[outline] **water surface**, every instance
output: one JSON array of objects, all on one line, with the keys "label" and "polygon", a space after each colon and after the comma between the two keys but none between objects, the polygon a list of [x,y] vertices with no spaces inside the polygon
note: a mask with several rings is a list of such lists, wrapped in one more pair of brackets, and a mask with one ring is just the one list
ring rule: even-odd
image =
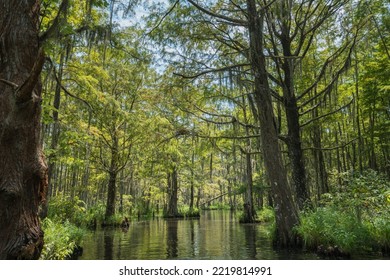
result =
[{"label": "water surface", "polygon": [[120,229],[103,229],[88,233],[83,242],[84,254],[78,259],[88,259],[97,260],[101,259],[116,260],[151,260],[174,259],[199,259],[212,260],[237,259],[241,260],[250,259],[316,259],[317,255],[298,252],[276,251],[272,248],[271,240],[267,233],[268,225],[258,224],[239,224],[233,212],[227,211],[202,211],[200,219],[158,219],[143,221],[132,221],[128,230],[124,232]]}]

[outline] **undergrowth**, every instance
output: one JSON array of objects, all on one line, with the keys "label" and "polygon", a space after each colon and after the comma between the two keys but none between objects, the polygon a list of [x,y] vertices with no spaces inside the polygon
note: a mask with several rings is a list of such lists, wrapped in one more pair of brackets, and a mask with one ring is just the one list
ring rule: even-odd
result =
[{"label": "undergrowth", "polygon": [[314,249],[321,245],[326,246],[337,246],[345,252],[353,254],[358,254],[366,252],[381,252],[388,254],[390,250],[390,184],[386,178],[382,177],[373,171],[368,171],[361,175],[356,175],[352,173],[338,174],[334,181],[333,191],[323,195],[318,207],[314,209],[303,212],[300,216],[300,224],[296,229],[298,233],[302,238],[307,248]]},{"label": "undergrowth", "polygon": [[58,220],[52,220],[49,218],[45,218],[42,223],[42,228],[44,232],[44,237],[45,243],[41,254],[40,259],[45,260],[62,260],[71,258],[74,253],[81,247],[81,241],[85,231],[66,220],[65,222]]}]

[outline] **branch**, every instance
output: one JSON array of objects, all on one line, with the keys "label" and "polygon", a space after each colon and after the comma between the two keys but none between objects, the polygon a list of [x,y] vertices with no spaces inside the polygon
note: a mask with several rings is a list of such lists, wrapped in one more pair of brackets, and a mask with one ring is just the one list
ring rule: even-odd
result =
[{"label": "branch", "polygon": [[278,135],[278,139],[279,139],[285,143],[288,144],[289,140],[289,137],[284,135],[280,135],[282,134]]},{"label": "branch", "polygon": [[248,24],[247,21],[234,18],[215,13],[209,10],[204,8],[198,4],[191,0],[188,0],[188,2],[192,4],[194,6],[199,10],[208,15],[217,18],[222,19],[228,22],[236,24],[243,26],[245,26]]},{"label": "branch", "polygon": [[323,100],[322,100],[310,108],[303,112],[299,113],[299,116],[302,116],[306,114],[311,112],[317,108],[321,105]]},{"label": "branch", "polygon": [[15,94],[15,98],[17,103],[24,103],[32,99],[33,95],[32,96],[33,91],[37,84],[45,61],[45,57],[42,46],[40,47],[38,51],[37,58],[33,66],[29,76],[24,82],[23,84],[16,89]]},{"label": "branch", "polygon": [[195,79],[201,76],[206,74],[213,73],[221,72],[232,69],[246,66],[250,66],[251,65],[247,63],[243,63],[241,64],[237,64],[224,67],[220,68],[212,69],[203,71],[193,75],[192,76],[179,73],[172,73],[175,75],[179,76],[183,78],[190,79]]},{"label": "branch", "polygon": [[319,116],[315,118],[311,119],[303,124],[302,123],[301,128],[311,123],[320,119],[328,116],[338,112],[347,107],[352,103],[354,99],[353,98],[350,102],[339,108],[326,114]]},{"label": "branch", "polygon": [[348,142],[338,146],[329,148],[323,148],[311,147],[305,148],[302,150],[314,150],[329,151],[338,149],[343,148],[347,146],[358,139],[360,137],[357,137],[353,139]]},{"label": "branch", "polygon": [[[351,47],[350,47],[346,58],[342,66],[335,74],[331,82],[321,91],[314,96],[310,98],[304,102],[299,106],[301,108],[316,99],[320,96],[325,93],[329,93],[332,89],[334,85],[342,74],[349,69],[352,52],[355,46],[357,37],[357,33],[352,43]],[[315,82],[308,88],[299,96],[298,95],[297,100],[299,100],[307,94],[314,88],[315,88],[325,73],[327,66],[333,59],[330,60],[328,59],[323,66],[323,67],[320,74],[317,78]],[[343,52],[346,48],[345,46],[342,51]]]},{"label": "branch", "polygon": [[[314,82],[300,94],[297,98],[297,100],[300,100],[315,88],[326,73],[326,70],[328,66],[329,65],[340,56],[341,56],[348,47],[350,45],[351,41],[347,41],[344,45],[339,48],[325,60]],[[356,34],[353,39],[351,45],[349,49],[349,54],[345,62],[349,59],[356,42],[357,34]],[[340,69],[342,70],[346,67],[344,62],[344,66]],[[313,101],[316,97],[314,98],[309,99]],[[340,75],[343,71],[339,72]],[[319,94],[320,96],[323,92]],[[338,78],[338,75],[335,76]],[[308,103],[310,102],[306,102],[306,104]],[[300,105],[303,106],[305,105]]]},{"label": "branch", "polygon": [[39,37],[40,42],[43,42],[53,37],[54,34],[58,28],[61,22],[61,15],[66,12],[68,8],[69,0],[63,0],[60,6],[57,14],[51,26],[42,34]]},{"label": "branch", "polygon": [[262,154],[262,152],[260,151],[253,152],[244,150],[245,149],[240,146],[240,145],[236,145],[239,149],[241,153],[247,155],[251,155]]},{"label": "branch", "polygon": [[[337,71],[332,80],[325,88],[315,95],[304,102],[300,105],[299,104],[299,108],[302,108],[325,93],[326,94],[327,94],[331,91],[341,75],[346,71],[349,69],[350,65],[352,51],[355,45],[355,39],[350,49],[347,57],[344,62],[343,66]],[[307,90],[296,99],[298,100],[301,98],[309,92],[309,89],[311,90],[316,86],[320,79],[316,79],[318,80]]]},{"label": "branch", "polygon": [[19,86],[17,84],[10,81],[4,79],[0,79],[0,83],[1,82],[9,86],[11,86],[14,90],[18,90],[17,89]]},{"label": "branch", "polygon": [[[382,30],[381,32],[380,27],[376,19],[375,14],[373,14],[372,19],[377,30],[382,43],[387,55],[388,59],[390,59],[390,55],[389,48],[387,46],[385,38],[383,35]],[[369,11],[372,13],[371,9],[369,7]]]},{"label": "branch", "polygon": [[177,0],[164,15],[160,20],[155,27],[153,27],[148,33],[147,31],[147,35],[149,35],[159,27],[164,20],[173,10],[179,2],[179,0]]},{"label": "branch", "polygon": [[207,139],[234,139],[238,140],[243,139],[256,138],[260,137],[260,134],[249,135],[245,136],[209,136],[196,134],[197,137]]},{"label": "branch", "polygon": [[132,154],[131,152],[132,144],[130,144],[127,155],[125,156],[126,158],[124,160],[122,165],[118,166],[117,165],[116,171],[119,172],[123,170],[126,166],[128,163],[130,159],[130,157]]},{"label": "branch", "polygon": [[74,98],[82,102],[88,106],[90,113],[94,110],[93,109],[91,105],[85,100],[69,92],[62,84],[58,76],[57,77],[56,69],[52,60],[48,57],[47,60],[52,65],[54,73],[54,76],[56,81],[60,86],[61,88],[65,93],[66,94],[73,98]]},{"label": "branch", "polygon": [[199,111],[204,114],[214,117],[223,118],[227,118],[231,120],[223,121],[216,121],[199,116],[195,113],[180,106],[176,105],[182,111],[192,115],[199,119],[204,121],[210,123],[218,125],[223,125],[232,124],[236,123],[243,127],[255,129],[259,129],[260,128],[252,124],[244,123],[240,121],[235,117],[231,115],[223,114],[218,114],[209,112],[204,110],[195,104],[190,104],[193,106]]}]

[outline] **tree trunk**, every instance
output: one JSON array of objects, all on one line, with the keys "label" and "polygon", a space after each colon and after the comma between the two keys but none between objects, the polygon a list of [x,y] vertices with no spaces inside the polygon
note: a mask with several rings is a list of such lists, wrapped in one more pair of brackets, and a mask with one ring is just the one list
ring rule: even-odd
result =
[{"label": "tree trunk", "polygon": [[248,153],[246,153],[246,190],[245,195],[244,210],[244,214],[243,218],[240,222],[247,223],[254,223],[256,219],[256,213],[254,208],[253,199],[253,189],[252,168],[251,159],[251,155],[248,151]]},{"label": "tree trunk", "polygon": [[117,173],[115,172],[110,172],[109,175],[109,180],[107,194],[107,201],[106,208],[105,217],[106,223],[109,219],[109,218],[115,215],[116,194],[116,181]]},{"label": "tree trunk", "polygon": [[[294,74],[295,68],[295,61],[297,59],[292,56],[291,48],[290,27],[284,22],[282,30],[281,41],[284,59],[283,58],[282,67],[284,76],[283,83],[283,89],[284,105],[286,113],[287,126],[288,130],[288,137],[286,142],[288,150],[288,153],[292,169],[292,181],[295,191],[297,202],[299,209],[303,209],[304,205],[309,202],[309,194],[306,182],[306,172],[304,162],[304,157],[301,142],[299,115],[299,110],[295,94]],[[287,16],[287,12],[284,16]]]},{"label": "tree trunk", "polygon": [[[244,214],[241,222],[246,223],[254,223],[256,219],[256,213],[254,208],[253,199],[253,185],[252,158],[250,153],[251,151],[251,142],[250,138],[246,138],[246,148],[247,150],[245,154],[246,164],[246,173],[245,180],[246,188],[244,206]],[[242,98],[243,108],[244,121],[248,124],[248,120],[246,110],[245,100],[246,99]],[[246,137],[250,135],[248,127],[245,127]]]},{"label": "tree trunk", "polygon": [[228,164],[226,168],[227,174],[227,179],[228,183],[227,187],[228,191],[228,195],[230,210],[234,210],[234,208],[232,198],[232,181],[230,171],[230,165]]},{"label": "tree trunk", "polygon": [[307,188],[306,179],[306,174],[304,162],[303,152],[301,142],[300,131],[299,116],[298,107],[294,96],[288,99],[290,100],[286,100],[286,112],[288,132],[287,147],[292,169],[292,180],[294,187],[296,195],[297,202],[299,209],[303,209],[307,202],[310,206],[310,200],[309,193]]},{"label": "tree trunk", "polygon": [[178,198],[178,187],[177,174],[177,170],[175,166],[173,170],[173,171],[168,174],[168,201],[166,217],[178,217],[178,210],[177,206]]},{"label": "tree trunk", "polygon": [[112,135],[113,144],[111,148],[111,159],[109,171],[109,180],[107,194],[107,200],[105,216],[105,220],[108,221],[110,217],[114,216],[115,214],[116,197],[117,191],[116,183],[118,171],[117,164],[118,166],[118,139],[115,133],[114,133],[113,137]]},{"label": "tree trunk", "polygon": [[43,246],[43,236],[38,217],[39,204],[45,200],[47,185],[47,167],[41,148],[40,134],[41,130],[40,116],[41,112],[41,85],[39,77],[44,61],[44,56],[40,49],[38,36],[39,28],[39,1],[33,0],[28,1],[0,0],[0,125],[0,259],[38,259]]},{"label": "tree trunk", "polygon": [[277,130],[275,122],[267,73],[265,67],[265,57],[263,53],[263,24],[264,16],[257,11],[255,0],[247,0],[248,22],[250,45],[250,54],[252,70],[255,78],[254,86],[255,100],[258,110],[259,122],[261,129],[262,150],[264,155],[265,167],[271,187],[276,217],[276,231],[275,242],[277,246],[286,247],[295,245],[296,240],[293,228],[299,223],[297,210],[294,204],[292,195],[287,180],[287,175],[282,160],[281,152],[279,147]]},{"label": "tree trunk", "polygon": [[195,164],[194,166],[195,157],[195,153],[193,149],[192,153],[191,162],[191,174],[190,191],[190,205],[189,203],[190,212],[194,211],[193,210],[194,202],[194,180],[195,182],[194,174]]},{"label": "tree trunk", "polygon": [[[360,100],[359,93],[359,79],[358,60],[357,62],[356,60],[354,69],[355,71],[355,93],[354,100],[355,110],[356,122],[355,127],[357,127],[358,141],[358,150],[359,170],[360,174],[364,173],[363,172],[363,152],[364,148],[363,145],[363,141],[361,129],[360,108],[360,103],[359,105]],[[355,49],[355,57],[357,56],[356,51]]]},{"label": "tree trunk", "polygon": [[[63,70],[64,61],[65,57],[64,52],[61,52],[60,58],[60,62],[58,76],[58,80],[56,84],[55,93],[53,103],[54,110],[52,112],[53,124],[52,131],[52,135],[51,139],[50,148],[53,151],[57,151],[58,144],[60,135],[59,110],[61,101],[61,85]],[[56,168],[56,164],[57,158],[56,153],[54,153],[48,157],[48,193],[47,198],[48,200],[52,197],[55,184],[53,184],[54,180],[53,179],[53,175]],[[40,214],[41,220],[47,216],[48,206],[46,202],[42,207]]]},{"label": "tree trunk", "polygon": [[[315,124],[313,127],[313,144],[314,148],[313,150],[314,164],[316,176],[317,190],[317,199],[320,199],[322,194],[329,192],[328,177],[326,170],[324,156],[322,149],[321,134],[321,128],[319,124]],[[317,110],[313,110],[313,118],[318,116]]]}]

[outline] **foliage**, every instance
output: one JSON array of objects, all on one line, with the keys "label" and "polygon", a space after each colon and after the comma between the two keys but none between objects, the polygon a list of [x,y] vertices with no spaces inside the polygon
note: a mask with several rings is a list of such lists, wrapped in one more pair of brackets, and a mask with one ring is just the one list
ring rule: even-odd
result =
[{"label": "foliage", "polygon": [[192,210],[187,206],[182,206],[184,207],[180,207],[179,210],[180,215],[184,216],[186,218],[191,218],[200,217],[200,213],[198,208],[193,208]]},{"label": "foliage", "polygon": [[81,245],[81,241],[84,234],[84,230],[70,223],[68,220],[64,221],[57,219],[53,219],[47,218],[42,221],[42,228],[45,234],[44,241],[45,239],[44,247],[40,258],[44,260],[61,260],[70,258],[74,253]]},{"label": "foliage", "polygon": [[123,220],[123,218],[122,214],[116,213],[115,214],[107,218],[108,217],[104,217],[104,218],[101,224],[103,228],[104,227],[116,227],[120,226]]},{"label": "foliage", "polygon": [[301,223],[298,228],[298,232],[302,237],[307,247],[313,249],[320,245],[329,246],[339,246],[341,249],[349,252],[354,251],[360,251],[369,249],[369,245],[371,241],[369,233],[367,229],[347,212],[341,211],[331,207],[320,207],[314,211],[305,213],[301,215]]},{"label": "foliage", "polygon": [[[265,223],[267,223],[271,225],[271,228],[273,224],[274,226],[275,220],[275,211],[273,208],[269,207],[265,207],[260,210],[256,211],[256,222]],[[241,222],[245,221],[244,220],[244,214],[242,210],[239,210],[237,213],[238,220]]]},{"label": "foliage", "polygon": [[372,171],[367,171],[362,175],[356,175],[352,173],[340,174],[336,181],[342,180],[342,184],[337,187],[334,192],[330,193],[324,194],[319,207],[313,210],[309,210],[301,214],[301,223],[297,230],[303,239],[307,247],[311,248],[315,248],[320,245],[329,246],[338,246],[343,250],[347,252],[354,253],[375,250],[389,252],[390,222],[390,202],[389,198],[390,190],[390,183],[376,172]]},{"label": "foliage", "polygon": [[95,227],[96,225],[101,223],[104,219],[105,210],[105,206],[104,203],[98,203],[87,209],[86,213],[83,216],[83,225],[89,227]]},{"label": "foliage", "polygon": [[388,215],[383,215],[376,217],[372,220],[371,221],[366,223],[366,225],[373,239],[374,241],[375,239],[375,244],[373,244],[373,248],[377,250],[377,251],[381,250],[384,254],[390,254],[390,226],[389,215],[387,214]]},{"label": "foliage", "polygon": [[390,214],[390,183],[387,178],[373,170],[367,170],[362,175],[351,172],[344,173],[335,175],[333,179],[333,184],[337,184],[338,181],[342,184],[331,187],[334,191],[332,193],[324,194],[321,203],[322,205],[334,207],[343,211],[354,212],[355,217],[359,222],[363,219],[369,220],[379,215],[383,215]]},{"label": "foliage", "polygon": [[232,207],[228,204],[224,203],[221,203],[217,202],[219,203],[214,203],[208,206],[204,206],[204,208],[202,209],[209,210],[230,210],[231,208]]},{"label": "foliage", "polygon": [[260,222],[265,223],[274,222],[275,220],[275,213],[274,209],[273,209],[269,207],[264,207],[264,208],[257,212],[257,220]]},{"label": "foliage", "polygon": [[78,224],[82,224],[82,220],[85,216],[86,212],[85,203],[76,196],[74,198],[68,195],[60,194],[51,198],[49,202],[48,209],[49,209],[48,214],[48,218],[55,220],[69,221]]}]

